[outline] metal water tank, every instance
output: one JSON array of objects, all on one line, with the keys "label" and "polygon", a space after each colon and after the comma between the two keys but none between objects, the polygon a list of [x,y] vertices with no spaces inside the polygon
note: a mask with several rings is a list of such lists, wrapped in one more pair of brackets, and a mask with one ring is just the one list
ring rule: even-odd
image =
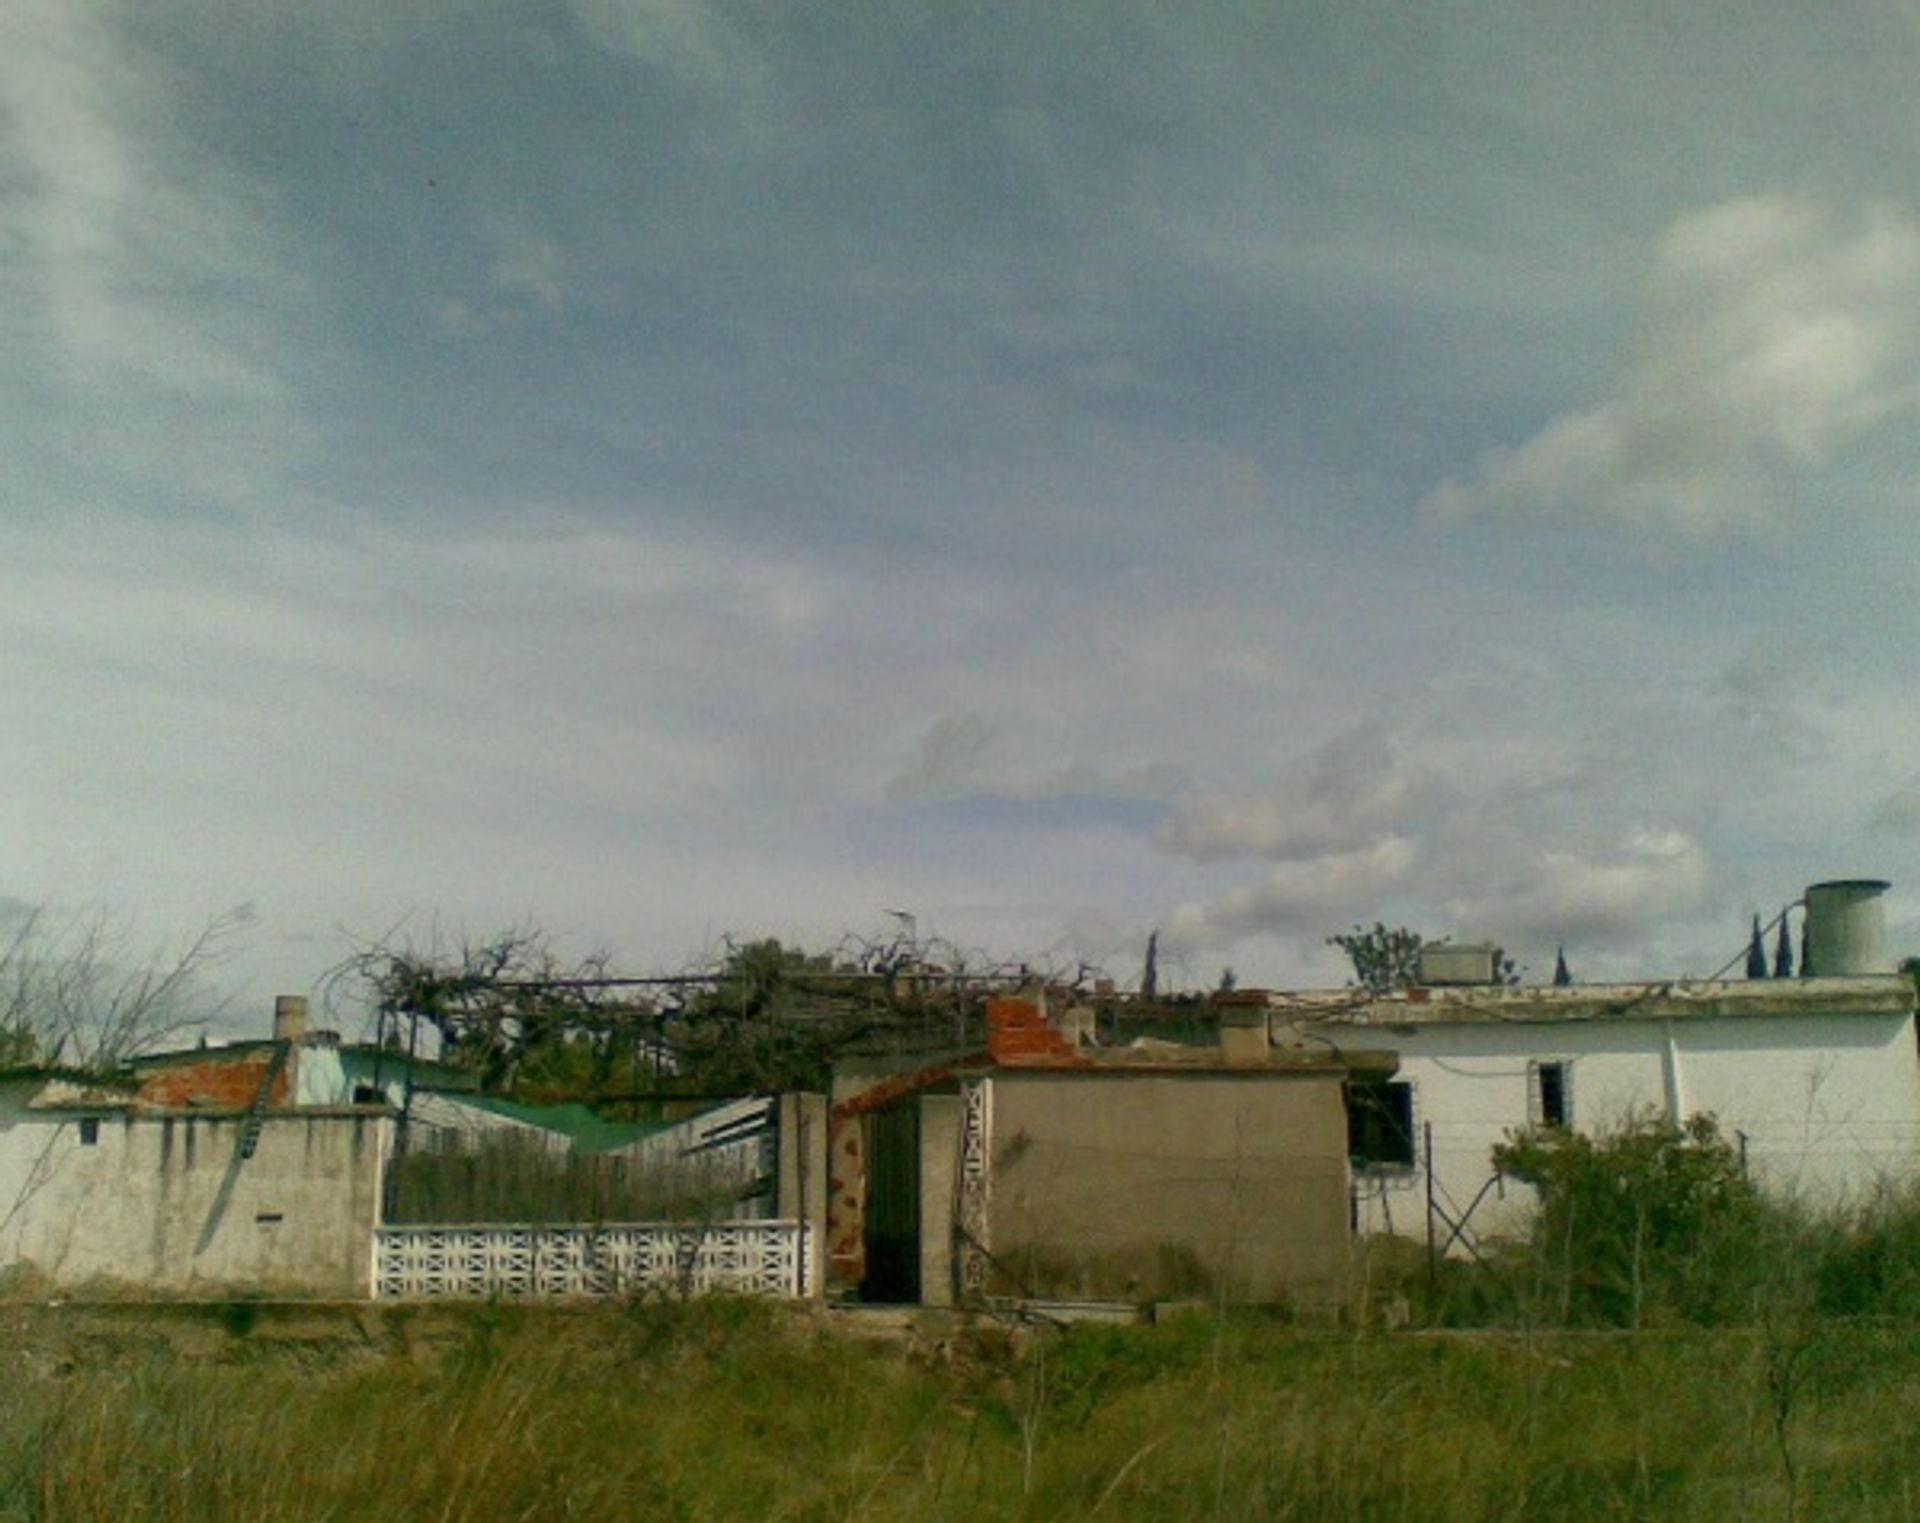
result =
[{"label": "metal water tank", "polygon": [[1880,879],[1841,879],[1812,884],[1805,891],[1805,932],[1802,976],[1829,977],[1890,973],[1896,970],[1885,946],[1884,908],[1880,898],[1891,885]]}]

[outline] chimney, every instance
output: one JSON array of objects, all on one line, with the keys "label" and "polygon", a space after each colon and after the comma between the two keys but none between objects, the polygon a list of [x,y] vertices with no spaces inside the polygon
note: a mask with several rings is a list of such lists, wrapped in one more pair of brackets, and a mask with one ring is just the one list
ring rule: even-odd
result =
[{"label": "chimney", "polygon": [[276,997],[274,1007],[273,1040],[299,1043],[306,1033],[307,1023],[307,999],[303,996],[284,995]]},{"label": "chimney", "polygon": [[1267,995],[1261,991],[1248,990],[1215,994],[1213,1002],[1217,1011],[1219,1044],[1222,1060],[1229,1065],[1256,1065],[1268,1062],[1271,1052]]}]

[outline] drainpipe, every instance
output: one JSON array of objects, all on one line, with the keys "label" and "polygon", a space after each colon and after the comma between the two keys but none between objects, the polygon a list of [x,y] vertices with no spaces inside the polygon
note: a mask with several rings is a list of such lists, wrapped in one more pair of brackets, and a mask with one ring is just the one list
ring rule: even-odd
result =
[{"label": "drainpipe", "polygon": [[1679,1052],[1673,1020],[1669,1019],[1663,1022],[1663,1040],[1662,1065],[1665,1105],[1670,1125],[1677,1129],[1682,1125],[1687,1114],[1685,1103]]}]

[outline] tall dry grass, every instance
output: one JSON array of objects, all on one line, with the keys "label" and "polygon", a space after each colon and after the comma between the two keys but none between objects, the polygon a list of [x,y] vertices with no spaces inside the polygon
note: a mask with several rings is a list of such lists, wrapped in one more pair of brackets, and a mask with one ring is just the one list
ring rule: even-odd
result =
[{"label": "tall dry grass", "polygon": [[1920,1509],[1920,1352],[1910,1326],[1828,1320],[1795,1354],[1783,1421],[1780,1344],[1765,1327],[1628,1333],[1343,1334],[1306,1332],[1255,1318],[1196,1316],[1157,1327],[1079,1328],[1013,1343],[991,1330],[929,1355],[853,1339],[809,1316],[759,1304],[717,1301],[572,1310],[472,1307],[435,1356],[294,1357],[273,1351],[238,1317],[219,1357],[190,1359],[154,1346],[70,1361],[15,1359],[0,1420],[0,1519],[288,1519],[1297,1519],[1301,1520],[1912,1519]]}]

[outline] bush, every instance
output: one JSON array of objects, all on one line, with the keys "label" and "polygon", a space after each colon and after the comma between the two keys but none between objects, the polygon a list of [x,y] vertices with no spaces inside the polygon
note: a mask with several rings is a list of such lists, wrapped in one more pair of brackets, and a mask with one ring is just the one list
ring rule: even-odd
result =
[{"label": "bush", "polygon": [[1910,1186],[1905,1189],[1888,1189],[1847,1218],[1833,1223],[1817,1271],[1817,1307],[1824,1315],[1912,1317],[1920,1305],[1920,1189]]},{"label": "bush", "polygon": [[1496,1168],[1535,1187],[1541,1200],[1532,1235],[1536,1279],[1553,1319],[1577,1325],[1638,1326],[1649,1320],[1716,1323],[1750,1315],[1759,1274],[1767,1261],[1770,1215],[1711,1116],[1698,1115],[1677,1127],[1656,1115],[1641,1112],[1597,1138],[1556,1129],[1518,1132],[1493,1150]]}]

